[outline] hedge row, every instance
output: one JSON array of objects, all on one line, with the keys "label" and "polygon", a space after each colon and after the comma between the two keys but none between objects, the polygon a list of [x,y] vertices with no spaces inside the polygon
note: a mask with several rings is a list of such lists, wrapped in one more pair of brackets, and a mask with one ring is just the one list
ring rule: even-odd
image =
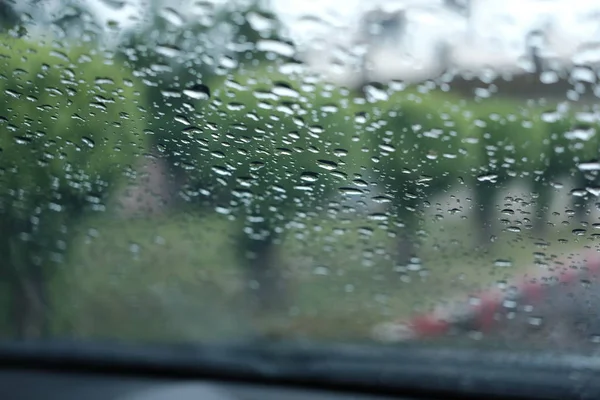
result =
[{"label": "hedge row", "polygon": [[[250,215],[269,216],[279,214],[278,218],[290,211],[310,210],[323,204],[323,200],[342,187],[357,174],[362,173],[368,157],[360,152],[363,139],[352,115],[345,111],[351,107],[349,93],[332,85],[304,78],[294,72],[283,74],[271,66],[260,70],[243,72],[234,77],[212,85],[212,101],[200,105],[193,119],[195,128],[184,130],[196,146],[189,146],[182,163],[188,167],[190,178],[200,187],[209,191],[214,202],[234,206]],[[269,212],[275,206],[277,213]]]},{"label": "hedge row", "polygon": [[148,148],[149,136],[181,173],[188,175],[188,183],[215,206],[237,208],[249,215],[286,219],[290,213],[311,210],[344,187],[363,187],[369,170],[394,196],[398,205],[416,205],[433,194],[448,189],[462,178],[479,187],[487,175],[496,184],[519,176],[544,181],[559,174],[577,173],[577,163],[595,159],[599,145],[592,117],[577,119],[574,112],[552,113],[539,106],[525,107],[498,99],[474,103],[441,92],[422,94],[414,90],[396,93],[383,103],[365,104],[345,90],[295,70],[283,71],[272,64],[209,82],[198,96],[183,92],[176,108],[147,103],[143,84],[137,83],[131,72],[115,62],[111,65],[99,52],[81,47],[61,48],[57,43],[35,44],[5,36],[0,47],[0,67],[2,71],[4,123],[7,134],[1,137],[0,198],[3,214],[24,218],[35,213],[41,204],[88,204],[91,196],[103,197],[116,182],[123,181],[125,173]]},{"label": "hedge row", "polygon": [[[497,175],[496,181],[533,175],[571,173],[577,168],[578,163],[597,158],[598,138],[595,134],[588,138],[573,133],[573,129],[595,129],[595,121],[577,123],[576,115],[572,112],[556,115],[557,121],[552,121],[543,107],[535,106],[525,107],[521,104],[503,100],[485,101],[480,103],[468,102],[444,93],[433,93],[422,95],[400,93],[390,100],[384,113],[384,126],[377,130],[371,148],[385,160],[380,175],[385,179],[403,176],[416,177],[424,175],[432,177],[434,182],[442,182],[448,178],[479,179],[486,175]],[[382,144],[392,147],[394,151],[381,151],[376,148]],[[407,170],[399,174],[394,171]]]},{"label": "hedge row", "polygon": [[[595,159],[600,145],[593,114],[568,110],[555,110],[539,105],[525,105],[504,100],[467,101],[448,93],[434,92],[423,94],[413,90],[396,93],[384,102],[369,104],[362,103],[348,92],[301,74],[283,74],[272,66],[257,70],[241,72],[227,80],[211,84],[212,99],[199,106],[192,121],[197,128],[186,131],[192,142],[186,142],[185,160],[191,179],[196,179],[200,187],[209,188],[216,201],[249,205],[259,214],[269,216],[268,208],[279,212],[309,210],[339,189],[365,180],[368,171],[375,171],[376,180],[392,195],[398,217],[406,219],[411,211],[434,194],[446,191],[463,180],[477,191],[476,197],[487,204],[480,204],[488,210],[494,208],[494,194],[498,187],[514,179],[529,179],[536,190],[550,191],[550,181],[562,175],[574,175],[581,185],[594,177],[585,177],[578,167],[580,163]],[[542,195],[540,206],[546,207],[549,200]],[[249,203],[241,198],[255,200]]]}]

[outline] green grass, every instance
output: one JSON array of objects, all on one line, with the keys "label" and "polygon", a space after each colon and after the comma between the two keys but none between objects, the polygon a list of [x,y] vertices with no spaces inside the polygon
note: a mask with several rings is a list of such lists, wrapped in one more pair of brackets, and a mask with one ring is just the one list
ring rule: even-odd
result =
[{"label": "green grass", "polygon": [[395,241],[385,225],[365,218],[321,215],[303,220],[303,226],[290,227],[286,238],[278,247],[281,257],[280,269],[286,276],[290,306],[286,315],[268,319],[252,317],[246,296],[245,275],[235,257],[233,236],[238,226],[221,216],[202,216],[182,213],[177,215],[127,221],[115,220],[88,220],[80,226],[80,236],[72,246],[70,260],[56,276],[52,284],[55,313],[53,320],[55,333],[79,337],[187,341],[235,338],[258,331],[262,333],[319,339],[356,340],[367,338],[373,325],[382,321],[406,317],[415,312],[428,310],[444,298],[508,279],[519,272],[570,254],[595,243],[591,236],[578,237],[571,234],[572,227],[556,230],[543,241],[529,234],[524,227],[520,233],[506,230],[499,232],[492,246],[484,250],[476,247],[478,231],[468,218],[441,220],[428,217],[420,233],[419,261],[407,268],[395,264],[393,254]]}]

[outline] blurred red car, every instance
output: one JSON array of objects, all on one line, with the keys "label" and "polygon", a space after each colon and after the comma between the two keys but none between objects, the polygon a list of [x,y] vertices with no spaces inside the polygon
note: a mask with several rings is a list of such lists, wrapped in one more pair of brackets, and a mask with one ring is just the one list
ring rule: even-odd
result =
[{"label": "blurred red car", "polygon": [[545,269],[538,267],[530,272],[518,276],[502,288],[496,287],[467,295],[457,301],[448,301],[429,314],[417,315],[406,321],[386,322],[375,327],[373,334],[376,339],[388,342],[399,342],[413,340],[463,338],[515,345],[525,343],[529,345],[557,348],[569,348],[593,345],[600,342],[600,255],[592,250],[578,256],[565,259]]}]

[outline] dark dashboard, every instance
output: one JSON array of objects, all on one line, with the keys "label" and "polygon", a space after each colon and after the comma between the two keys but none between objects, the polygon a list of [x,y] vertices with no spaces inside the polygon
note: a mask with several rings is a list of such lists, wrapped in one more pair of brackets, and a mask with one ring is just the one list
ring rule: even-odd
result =
[{"label": "dark dashboard", "polygon": [[532,353],[418,346],[318,345],[311,343],[269,343],[252,341],[237,344],[185,345],[136,345],[117,343],[95,343],[71,341],[41,341],[37,342],[0,342],[0,399],[31,400],[75,399],[96,400],[192,400],[229,400],[312,399],[316,400],[373,399],[514,399],[535,400],[600,399],[600,357],[593,354]]},{"label": "dark dashboard", "polygon": [[104,375],[50,373],[14,370],[0,372],[0,397],[4,399],[25,400],[53,399],[70,400],[234,400],[298,400],[302,399],[323,400],[382,400],[394,398],[363,394],[337,393],[330,391],[290,388],[272,386],[213,382],[207,381],[183,381],[119,377]]}]

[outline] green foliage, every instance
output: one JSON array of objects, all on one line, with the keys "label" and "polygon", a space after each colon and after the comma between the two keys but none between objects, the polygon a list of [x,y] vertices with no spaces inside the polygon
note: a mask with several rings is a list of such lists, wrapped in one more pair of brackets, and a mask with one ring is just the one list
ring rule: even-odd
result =
[{"label": "green foliage", "polygon": [[365,114],[369,115],[372,138],[368,144],[374,160],[374,166],[392,199],[395,217],[408,223],[418,218],[418,208],[433,195],[442,193],[462,181],[475,190],[475,203],[483,220],[491,218],[499,188],[516,178],[528,180],[540,197],[539,207],[547,207],[550,197],[550,182],[565,175],[573,176],[582,189],[599,180],[596,171],[580,172],[577,167],[579,163],[597,159],[599,145],[594,116],[592,112],[577,112],[562,108],[557,111],[549,111],[537,105],[525,104],[499,99],[489,99],[478,102],[471,101],[438,91],[422,93],[412,88],[392,95],[382,106],[376,104]]},{"label": "green foliage", "polygon": [[393,93],[378,117],[373,118],[376,128],[372,134],[371,147],[381,179],[393,196],[396,205],[408,205],[415,206],[430,195],[458,183],[458,178],[468,173],[469,159],[462,139],[471,128],[452,106],[458,102],[453,96],[442,93],[429,93],[425,94],[411,91]]},{"label": "green foliage", "polygon": [[474,159],[476,168],[475,175],[497,175],[496,182],[515,177],[526,177],[535,174],[539,175],[547,166],[546,158],[548,153],[546,138],[548,134],[548,127],[540,118],[541,116],[537,109],[516,104],[504,100],[486,100],[481,103],[472,105],[474,117],[472,121],[476,128],[474,132],[478,133],[476,154]]},{"label": "green foliage", "polygon": [[598,125],[596,112],[589,110],[574,111],[560,107],[556,109],[541,109],[541,118],[548,127],[548,133],[545,139],[548,147],[549,172],[556,174],[562,174],[573,173],[579,163],[598,160],[598,150],[600,146],[600,138],[598,132]]},{"label": "green foliage", "polygon": [[47,331],[50,312],[47,308],[47,277],[56,271],[55,265],[64,263],[66,250],[70,246],[73,225],[84,213],[93,210],[103,210],[111,193],[127,181],[127,174],[132,172],[138,157],[147,152],[144,115],[138,107],[138,97],[143,98],[131,74],[121,65],[105,60],[100,52],[83,47],[63,45],[3,36],[0,42],[0,120],[4,133],[0,138],[0,228],[4,233],[0,238],[0,277],[8,286],[13,312],[6,324],[16,336],[40,335]]},{"label": "green foliage", "polygon": [[61,47],[54,44],[33,43],[25,40],[3,37],[0,46],[0,84],[2,88],[0,103],[5,134],[0,139],[0,200],[3,208],[11,214],[27,218],[36,207],[47,208],[52,203],[64,203],[67,198],[77,202],[90,201],[89,195],[100,197],[124,177],[127,167],[134,165],[136,157],[146,152],[146,140],[143,134],[144,118],[137,105],[137,97],[141,96],[131,75],[119,65],[112,65],[98,52],[81,47]]},{"label": "green foliage", "polygon": [[337,189],[344,186],[352,173],[361,169],[360,146],[353,117],[348,111],[350,107],[348,94],[343,90],[298,72],[282,72],[272,65],[259,69],[241,72],[213,88],[213,99],[198,108],[193,125],[184,129],[188,139],[182,143],[179,150],[182,166],[186,167],[197,186],[207,191],[224,206],[239,206],[251,214],[276,216],[291,210],[309,210]]},{"label": "green foliage", "polygon": [[185,163],[189,136],[182,132],[181,117],[195,108],[199,99],[196,95],[208,94],[221,84],[226,72],[245,66],[256,67],[283,57],[259,48],[258,43],[262,40],[281,40],[282,25],[274,14],[268,11],[261,1],[240,2],[235,1],[217,6],[204,4],[203,18],[191,19],[184,15],[177,16],[177,23],[164,16],[168,2],[152,1],[150,9],[150,18],[143,28],[129,36],[121,49],[121,55],[148,87],[148,108],[150,116],[148,129],[153,135],[153,144],[173,166],[178,167]]},{"label": "green foliage", "polygon": [[0,29],[4,32],[10,29],[15,27],[18,23],[20,19],[18,13],[14,10],[13,6],[10,1],[4,0],[0,0]]},{"label": "green foliage", "polygon": [[593,159],[598,147],[592,124],[575,123],[575,114],[545,113],[537,106],[526,107],[504,100],[486,100],[480,103],[461,100],[445,93],[433,92],[425,95],[407,91],[397,94],[387,102],[393,105],[380,114],[382,121],[371,145],[373,153],[382,155],[380,164],[385,180],[412,182],[421,178],[432,177],[432,187],[438,181],[444,184],[449,180],[487,175],[494,175],[497,182],[509,179],[542,175],[548,171],[568,173],[581,161]]}]

